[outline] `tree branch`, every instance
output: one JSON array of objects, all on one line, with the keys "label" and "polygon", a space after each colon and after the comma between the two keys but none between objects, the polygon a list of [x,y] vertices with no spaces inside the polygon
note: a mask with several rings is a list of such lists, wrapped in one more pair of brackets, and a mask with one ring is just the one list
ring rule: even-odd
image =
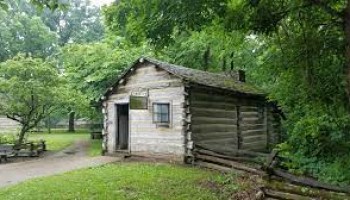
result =
[{"label": "tree branch", "polygon": [[24,122],[22,120],[18,119],[13,115],[13,116],[8,115],[10,114],[6,114],[6,117],[10,119],[18,122],[22,124]]}]

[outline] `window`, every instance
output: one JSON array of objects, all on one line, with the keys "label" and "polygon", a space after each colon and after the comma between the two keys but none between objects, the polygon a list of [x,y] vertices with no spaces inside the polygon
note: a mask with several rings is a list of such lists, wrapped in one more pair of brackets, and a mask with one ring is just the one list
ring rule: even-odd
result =
[{"label": "window", "polygon": [[169,124],[170,122],[170,104],[168,103],[154,103],[153,106],[153,121],[158,124]]}]

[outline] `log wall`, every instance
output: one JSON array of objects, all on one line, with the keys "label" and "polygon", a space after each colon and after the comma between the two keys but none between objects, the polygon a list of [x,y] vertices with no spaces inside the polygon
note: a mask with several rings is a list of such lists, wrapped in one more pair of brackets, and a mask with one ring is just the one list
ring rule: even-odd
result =
[{"label": "log wall", "polygon": [[191,114],[191,126],[190,130],[194,144],[209,149],[224,153],[233,153],[240,149],[258,151],[265,151],[278,142],[279,126],[279,116],[272,113],[272,109],[267,105],[263,99],[256,99],[246,96],[238,96],[230,95],[207,88],[201,87],[192,87],[189,94],[190,104],[189,111]]},{"label": "log wall", "polygon": [[231,152],[238,149],[238,143],[239,141],[237,125],[237,105],[238,99],[231,97],[217,94],[205,89],[192,87],[190,91],[190,113],[192,114],[191,121],[191,127],[192,139],[195,145],[199,145],[209,149],[214,149],[220,152]]}]

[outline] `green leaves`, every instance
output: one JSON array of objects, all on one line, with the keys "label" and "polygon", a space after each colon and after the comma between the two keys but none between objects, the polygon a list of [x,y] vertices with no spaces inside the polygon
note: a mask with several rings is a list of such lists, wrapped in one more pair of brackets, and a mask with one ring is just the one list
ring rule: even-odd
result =
[{"label": "green leaves", "polygon": [[41,15],[41,18],[45,25],[49,27],[51,31],[58,33],[58,43],[61,47],[69,43],[79,43],[79,44],[92,42],[99,41],[103,38],[104,34],[104,29],[101,18],[100,13],[100,8],[91,5],[90,1],[80,0],[72,0],[69,2],[69,6],[65,11],[60,10],[56,10],[44,9]]},{"label": "green leaves", "polygon": [[40,59],[26,58],[20,55],[12,59],[0,64],[0,73],[1,77],[0,82],[0,96],[1,100],[0,107],[1,114],[6,115],[20,122],[25,129],[31,129],[45,117],[49,113],[55,108],[62,106],[63,101],[60,97],[60,79],[57,72],[54,67],[44,62]]},{"label": "green leaves", "polygon": [[62,9],[66,9],[69,5],[68,0],[31,0],[29,1],[40,9],[42,10],[44,8],[49,8],[51,10]]},{"label": "green leaves", "polygon": [[56,42],[57,38],[55,33],[50,31],[44,24],[39,17],[30,17],[29,15],[22,13],[5,12],[0,10],[0,17],[2,20],[0,24],[0,30],[1,34],[0,39],[0,62],[12,57],[20,53],[30,55],[36,57],[40,57],[44,58],[50,55],[55,51],[56,47]]},{"label": "green leaves", "polygon": [[4,1],[6,0],[0,0],[0,9],[2,9],[6,11],[8,10],[8,6],[6,2]]},{"label": "green leaves", "polygon": [[123,70],[142,55],[149,55],[153,52],[147,44],[141,45],[138,47],[131,47],[126,44],[123,44],[123,38],[119,42],[119,46],[114,47],[111,45],[104,43],[100,43],[85,45],[69,45],[64,48],[61,55],[64,63],[66,76],[72,86],[85,94],[92,100],[97,99],[105,90],[111,86]]},{"label": "green leaves", "polygon": [[130,1],[121,1],[117,4],[108,7],[104,10],[105,22],[111,34],[117,34],[125,37],[136,44],[143,40],[148,39],[159,48],[166,46],[174,42],[173,36],[181,33],[193,30],[200,30],[205,25],[209,24],[218,16],[225,16],[226,2],[225,0],[203,0],[189,1],[185,0],[177,1],[169,1],[155,0],[151,1],[139,0],[132,0]]}]

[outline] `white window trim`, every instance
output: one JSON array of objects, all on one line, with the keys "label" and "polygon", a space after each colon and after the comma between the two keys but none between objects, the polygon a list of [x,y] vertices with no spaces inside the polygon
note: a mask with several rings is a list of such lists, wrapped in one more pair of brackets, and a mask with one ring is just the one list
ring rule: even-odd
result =
[{"label": "white window trim", "polygon": [[[156,124],[157,128],[159,127],[160,128],[172,128],[173,118],[173,108],[172,104],[173,105],[172,101],[158,100],[159,101],[155,101],[151,102],[151,106],[152,120],[153,124]],[[159,123],[155,122],[154,117],[154,105],[157,104],[169,104],[169,123]]]}]

